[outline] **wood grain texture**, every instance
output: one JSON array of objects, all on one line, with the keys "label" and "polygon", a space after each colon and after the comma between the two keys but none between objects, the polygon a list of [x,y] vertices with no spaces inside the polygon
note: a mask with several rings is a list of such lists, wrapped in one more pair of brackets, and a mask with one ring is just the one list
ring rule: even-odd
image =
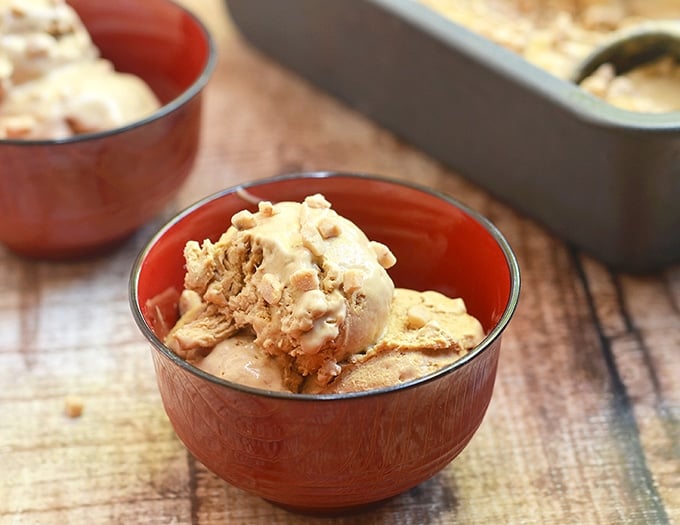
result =
[{"label": "wood grain texture", "polygon": [[[112,254],[85,262],[57,264],[26,260],[0,251],[0,524],[97,524],[120,523],[199,524],[245,523],[250,524],[458,524],[481,523],[538,524],[667,524],[680,522],[680,267],[644,277],[614,274],[468,182],[249,48],[228,25],[220,0],[184,0],[209,22],[219,43],[220,61],[206,92],[203,144],[193,175],[170,208]],[[131,265],[141,246],[171,213],[210,193],[239,182],[291,171],[319,169],[364,171],[411,179],[447,192],[488,216],[502,230],[517,253],[524,278],[520,306],[504,339],[495,393],[486,419],[466,450],[447,468],[427,482],[373,510],[350,517],[327,519],[294,515],[224,483],[191,457],[174,435],[161,406],[148,349],[131,318],[127,301],[127,281]],[[81,418],[66,418],[63,401],[70,394],[85,400]]]}]

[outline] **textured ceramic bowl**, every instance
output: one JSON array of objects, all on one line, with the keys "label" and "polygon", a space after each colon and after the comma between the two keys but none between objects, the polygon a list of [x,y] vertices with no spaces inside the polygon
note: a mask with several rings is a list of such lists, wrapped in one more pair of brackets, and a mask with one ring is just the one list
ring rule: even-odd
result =
[{"label": "textured ceramic bowl", "polygon": [[0,241],[13,250],[25,255],[46,258],[68,258],[86,255],[115,245],[160,211],[173,197],[192,169],[199,142],[202,91],[214,67],[216,54],[213,42],[205,27],[185,9],[167,0],[121,1],[68,0],[79,14],[105,58],[110,59],[118,70],[136,74],[148,82],[164,106],[149,117],[121,128],[57,141],[0,140]]},{"label": "textured ceramic bowl", "polygon": [[[136,322],[151,345],[157,380],[165,410],[180,439],[194,456],[225,481],[287,508],[308,512],[339,512],[380,501],[410,489],[438,472],[461,452],[480,425],[492,395],[502,335],[513,315],[519,296],[519,269],[513,252],[497,229],[485,219],[449,197],[418,186],[377,177],[347,174],[319,173],[280,177],[232,188],[202,200],[170,221],[141,252],[130,277],[130,302]],[[316,191],[325,194],[337,212],[356,222],[370,238],[386,243],[399,260],[390,272],[397,286],[436,290],[465,299],[470,312],[479,318],[488,334],[479,346],[457,362],[433,374],[400,386],[352,394],[308,395],[267,392],[234,384],[211,376],[180,359],[161,342],[163,321],[174,324],[177,317],[176,295],[182,286],[184,272],[183,247],[187,240],[216,239],[228,224],[232,214],[244,208],[255,209],[248,196],[274,201],[299,200]],[[161,296],[169,299],[158,308],[148,308],[148,300]]]}]

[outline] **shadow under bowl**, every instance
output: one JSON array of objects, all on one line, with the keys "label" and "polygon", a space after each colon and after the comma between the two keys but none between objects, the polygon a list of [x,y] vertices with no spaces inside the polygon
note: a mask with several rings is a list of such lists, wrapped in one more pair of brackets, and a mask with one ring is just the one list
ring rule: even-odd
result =
[{"label": "shadow under bowl", "polygon": [[[164,408],[176,432],[189,451],[209,469],[229,483],[291,510],[310,513],[346,512],[390,498],[423,482],[445,467],[462,451],[481,423],[492,395],[502,335],[511,319],[519,298],[520,278],[516,257],[499,231],[486,219],[449,197],[426,188],[381,177],[338,173],[310,173],[272,178],[228,189],[202,200],[172,219],[149,243],[135,263],[130,280],[130,300],[134,318],[151,345],[154,366]],[[177,292],[182,289],[184,272],[183,247],[188,240],[217,239],[228,226],[232,214],[244,208],[255,210],[254,200],[299,200],[316,192],[324,194],[337,212],[355,222],[370,238],[387,244],[398,258],[390,273],[397,286],[422,290],[433,289],[453,297],[464,297],[469,311],[481,321],[488,335],[481,344],[460,360],[428,376],[398,386],[348,394],[307,395],[264,391],[239,385],[210,376],[179,358],[161,342],[168,324],[172,326],[177,318]],[[149,300],[166,296],[159,308],[149,308]]]},{"label": "shadow under bowl", "polygon": [[162,210],[174,196],[192,169],[199,145],[201,117],[202,91],[214,68],[216,57],[214,44],[204,25],[187,10],[168,0],[125,0],[117,2],[93,2],[89,0],[68,0],[83,21],[104,58],[111,60],[118,71],[136,74],[147,82],[163,104],[161,108],[147,118],[109,131],[81,135],[61,140],[0,140],[2,167],[0,174],[0,241],[12,250],[26,256],[50,259],[74,258],[97,253],[119,243]]}]

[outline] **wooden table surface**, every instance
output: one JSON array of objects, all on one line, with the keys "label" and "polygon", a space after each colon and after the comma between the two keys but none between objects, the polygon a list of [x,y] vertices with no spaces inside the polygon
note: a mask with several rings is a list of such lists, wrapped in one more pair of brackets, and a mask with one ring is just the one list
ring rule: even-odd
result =
[{"label": "wooden table surface", "polygon": [[[220,50],[219,63],[206,91],[203,145],[193,173],[170,208],[112,254],[92,260],[58,264],[25,260],[0,250],[0,524],[221,523],[286,524],[346,523],[405,524],[601,524],[680,523],[680,266],[644,277],[613,273],[472,184],[249,48],[229,25],[220,0],[184,0],[210,23]],[[434,478],[372,511],[350,517],[326,519],[293,515],[224,483],[191,457],[175,436],[160,403],[148,346],[133,322],[128,306],[127,283],[132,261],[146,240],[175,211],[210,193],[241,182],[291,171],[319,169],[364,171],[413,180],[443,190],[488,216],[505,234],[519,258],[523,279],[520,306],[505,336],[494,397],[483,425],[463,453]],[[68,418],[64,411],[65,397],[74,395],[85,401],[82,417]]]}]

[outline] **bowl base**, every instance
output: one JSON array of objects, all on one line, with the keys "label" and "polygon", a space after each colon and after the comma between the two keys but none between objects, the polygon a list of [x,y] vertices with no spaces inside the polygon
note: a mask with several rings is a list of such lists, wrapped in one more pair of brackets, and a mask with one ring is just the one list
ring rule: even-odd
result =
[{"label": "bowl base", "polygon": [[311,507],[290,505],[265,498],[263,499],[272,505],[292,513],[309,516],[317,516],[329,518],[332,517],[339,517],[352,515],[370,511],[375,509],[384,505],[397,496],[392,496],[387,498],[373,502],[347,506],[337,507]]},{"label": "bowl base", "polygon": [[125,234],[103,242],[97,242],[90,245],[66,246],[53,247],[9,242],[2,243],[7,249],[16,255],[21,257],[38,261],[49,261],[74,262],[107,254],[115,250],[131,238],[135,231],[125,233]]}]

